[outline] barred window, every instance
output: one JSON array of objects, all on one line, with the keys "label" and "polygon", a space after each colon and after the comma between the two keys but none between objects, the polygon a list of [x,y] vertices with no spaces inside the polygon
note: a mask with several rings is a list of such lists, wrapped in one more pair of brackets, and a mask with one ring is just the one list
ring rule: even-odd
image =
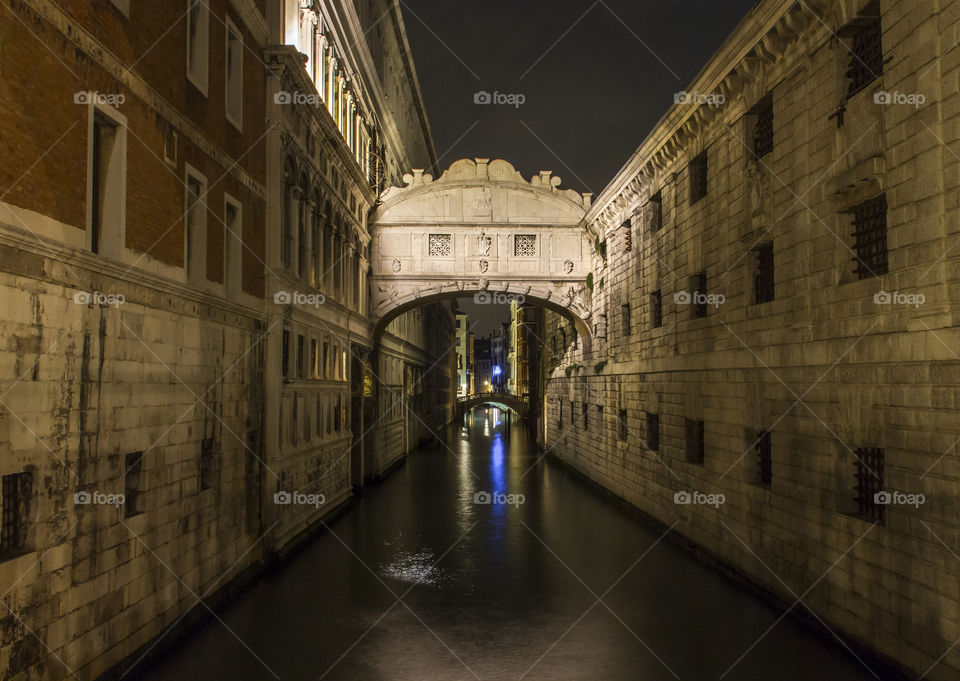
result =
[{"label": "barred window", "polygon": [[685,419],[686,451],[686,457],[688,462],[702,465],[705,461],[704,420]]},{"label": "barred window", "polygon": [[887,204],[885,193],[853,208],[854,246],[856,257],[852,259],[855,264],[855,271],[859,279],[865,279],[888,272],[887,229]]},{"label": "barred window", "polygon": [[515,235],[515,240],[514,255],[518,257],[528,257],[536,255],[536,235]]},{"label": "barred window", "polygon": [[0,495],[2,497],[2,525],[0,529],[0,557],[12,556],[27,549],[27,536],[30,500],[32,495],[32,478],[30,473],[24,472],[2,476],[2,485],[0,485]]},{"label": "barred window", "polygon": [[657,231],[661,229],[663,225],[662,200],[662,189],[651,196],[648,203],[648,208],[650,212],[650,226],[652,231]]},{"label": "barred window", "polygon": [[773,95],[769,93],[757,103],[752,112],[756,118],[753,131],[753,145],[752,149],[754,157],[759,159],[771,152],[774,147]]},{"label": "barred window", "polygon": [[879,9],[879,3],[873,2],[865,8],[861,16],[854,22],[852,36],[849,42],[849,47],[851,55],[846,76],[849,80],[848,93],[848,98],[857,93],[879,77],[883,72],[882,32],[881,19]]},{"label": "barred window", "polygon": [[770,487],[772,479],[772,450],[771,435],[769,431],[765,431],[757,437],[753,448],[757,458],[757,483],[762,486]]},{"label": "barred window", "polygon": [[654,328],[661,328],[663,323],[662,306],[662,299],[661,290],[656,290],[650,294],[650,308],[651,326]]},{"label": "barred window", "polygon": [[659,450],[660,440],[660,434],[659,430],[660,422],[659,414],[650,413],[646,413],[647,439],[647,448],[654,452]]},{"label": "barred window", "polygon": [[758,304],[772,301],[774,297],[774,257],[773,242],[768,242],[758,246],[754,249],[755,263],[754,288],[754,301]]},{"label": "barred window", "polygon": [[707,195],[707,191],[708,187],[707,182],[708,160],[707,150],[704,150],[690,162],[689,166],[690,188],[690,205],[694,204]]},{"label": "barred window", "polygon": [[428,254],[432,257],[447,257],[451,255],[452,251],[452,235],[448,234],[430,234],[428,237]]},{"label": "barred window", "polygon": [[628,336],[632,333],[631,312],[631,307],[629,303],[621,305],[621,311],[622,331],[624,336]]},{"label": "barred window", "polygon": [[854,500],[857,506],[857,514],[864,519],[876,522],[883,523],[885,505],[878,502],[878,494],[883,491],[884,471],[884,450],[880,448],[858,448],[856,452],[855,471],[855,495]]}]

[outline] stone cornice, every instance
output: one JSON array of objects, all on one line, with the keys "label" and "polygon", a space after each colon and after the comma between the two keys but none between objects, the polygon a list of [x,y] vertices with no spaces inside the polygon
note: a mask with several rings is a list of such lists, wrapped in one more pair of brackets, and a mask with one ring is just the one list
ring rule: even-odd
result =
[{"label": "stone cornice", "polygon": [[240,17],[247,28],[251,33],[256,41],[257,45],[261,47],[269,42],[269,27],[265,18],[261,13],[253,0],[230,0],[230,3],[234,10]]},{"label": "stone cornice", "polygon": [[828,35],[830,30],[823,18],[829,10],[823,8],[827,0],[810,0],[800,3],[790,0],[764,0],[749,13],[696,76],[685,92],[721,96],[723,104],[702,103],[695,100],[675,102],[596,200],[584,220],[584,225],[593,235],[618,226],[639,201],[654,190],[653,181],[694,149],[690,147],[737,109],[734,101],[743,97],[746,88],[762,84],[770,71],[791,49],[814,34],[819,38]]}]

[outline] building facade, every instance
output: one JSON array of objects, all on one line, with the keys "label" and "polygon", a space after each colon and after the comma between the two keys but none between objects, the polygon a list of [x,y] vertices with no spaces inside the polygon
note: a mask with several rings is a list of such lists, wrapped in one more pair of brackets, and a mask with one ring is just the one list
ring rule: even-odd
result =
[{"label": "building facade", "polygon": [[[958,115],[956,32],[960,3],[764,0],[734,31],[594,203],[584,222],[596,240],[592,273],[593,349],[586,355],[569,321],[548,313],[545,359],[547,380],[545,445],[557,456],[792,605],[799,599],[831,628],[880,652],[914,673],[945,680],[960,675],[960,599],[957,594],[955,445],[960,433],[954,401],[958,389],[956,308],[951,299],[956,277],[956,208]],[[722,495],[723,503],[702,505],[703,495]]]},{"label": "building facade", "polygon": [[[0,36],[0,144],[5,162],[0,170],[0,293],[4,311],[0,419],[1,581],[6,612],[0,612],[0,671],[6,679],[92,678],[128,667],[199,605],[289,547],[368,479],[381,474],[418,442],[452,419],[455,370],[444,350],[452,344],[453,318],[447,303],[403,312],[378,336],[368,318],[369,212],[382,189],[413,169],[433,166],[435,156],[399,9],[394,3],[260,0],[154,3],[26,0],[4,8]],[[392,403],[396,393],[401,424],[397,429]],[[298,503],[307,494],[323,503]]]}]

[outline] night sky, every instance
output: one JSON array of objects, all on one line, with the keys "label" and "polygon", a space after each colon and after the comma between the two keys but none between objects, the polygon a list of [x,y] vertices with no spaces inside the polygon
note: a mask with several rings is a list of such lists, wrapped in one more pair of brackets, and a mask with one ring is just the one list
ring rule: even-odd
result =
[{"label": "night sky", "polygon": [[[562,177],[564,187],[599,194],[672,104],[674,93],[685,88],[740,20],[756,5],[755,0],[536,0],[481,0],[454,2],[447,0],[400,0],[442,170],[461,157],[503,158],[513,163],[527,179],[542,168]],[[526,100],[518,107],[509,103],[481,105],[473,103],[477,91],[523,96]]]},{"label": "night sky", "polygon": [[[675,92],[685,89],[730,32],[756,4],[755,0],[621,0],[585,1],[476,0],[472,3],[431,0],[400,0],[442,170],[461,157],[503,158],[514,164],[527,179],[543,168],[563,178],[562,187],[599,194],[672,104]],[[473,305],[471,300],[462,300],[461,309],[469,314],[476,334],[484,336],[509,315],[505,305]],[[475,104],[477,91],[524,96],[523,104]]]}]

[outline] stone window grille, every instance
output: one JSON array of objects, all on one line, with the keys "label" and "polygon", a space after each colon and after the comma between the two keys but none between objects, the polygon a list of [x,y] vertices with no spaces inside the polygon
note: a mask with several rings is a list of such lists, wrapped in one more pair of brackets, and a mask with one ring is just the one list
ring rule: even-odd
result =
[{"label": "stone window grille", "polygon": [[662,297],[661,290],[658,289],[650,294],[650,308],[651,326],[654,328],[659,328],[663,325],[662,302]]},{"label": "stone window grille", "polygon": [[27,537],[29,504],[32,491],[32,479],[30,473],[25,472],[2,476],[2,487],[0,491],[2,498],[2,527],[0,527],[0,557],[7,557],[25,551],[27,547]]},{"label": "stone window grille", "polygon": [[856,257],[852,259],[855,264],[855,272],[860,280],[888,273],[887,226],[887,205],[885,193],[853,208],[854,246]]},{"label": "stone window grille", "polygon": [[135,452],[126,454],[125,461],[124,490],[125,497],[124,502],[124,514],[126,518],[143,513],[144,474],[142,470],[143,452]]},{"label": "stone window grille", "polygon": [[882,29],[878,3],[874,2],[864,9],[863,15],[855,21],[852,36],[849,42],[850,58],[846,76],[849,80],[847,97],[850,98],[879,77],[883,72]]},{"label": "stone window grille", "polygon": [[772,448],[771,435],[769,431],[763,431],[756,439],[754,446],[754,450],[757,457],[757,481],[759,485],[766,487],[770,487],[772,479]]},{"label": "stone window grille", "polygon": [[452,253],[452,235],[448,234],[430,234],[428,241],[428,254],[432,257],[449,257]]},{"label": "stone window grille", "polygon": [[695,464],[704,465],[705,459],[704,421],[702,420],[685,419],[686,443],[686,449],[687,461]]},{"label": "stone window grille", "polygon": [[690,162],[689,166],[690,186],[690,205],[694,204],[707,195],[707,188],[708,157],[706,149]]},{"label": "stone window grille", "polygon": [[773,151],[774,145],[774,127],[772,94],[768,93],[758,103],[754,108],[753,112],[756,117],[753,133],[753,154],[755,158],[759,159]]},{"label": "stone window grille", "polygon": [[773,301],[775,292],[774,273],[774,257],[773,242],[768,242],[757,246],[754,250],[756,267],[754,279],[754,299],[757,304]]},{"label": "stone window grille", "polygon": [[650,227],[651,231],[659,231],[663,226],[662,195],[662,190],[652,195],[649,200],[648,205],[650,213]]},{"label": "stone window grille", "polygon": [[517,257],[531,257],[536,255],[536,235],[518,235],[520,234],[514,236],[514,255]]},{"label": "stone window grille", "polygon": [[660,419],[658,414],[646,413],[647,439],[647,448],[651,451],[655,452],[659,450],[660,444]]},{"label": "stone window grille", "polygon": [[857,507],[857,515],[864,519],[879,523],[883,523],[885,506],[877,502],[876,495],[883,491],[884,469],[884,450],[880,448],[858,448],[856,451],[854,500]]}]

